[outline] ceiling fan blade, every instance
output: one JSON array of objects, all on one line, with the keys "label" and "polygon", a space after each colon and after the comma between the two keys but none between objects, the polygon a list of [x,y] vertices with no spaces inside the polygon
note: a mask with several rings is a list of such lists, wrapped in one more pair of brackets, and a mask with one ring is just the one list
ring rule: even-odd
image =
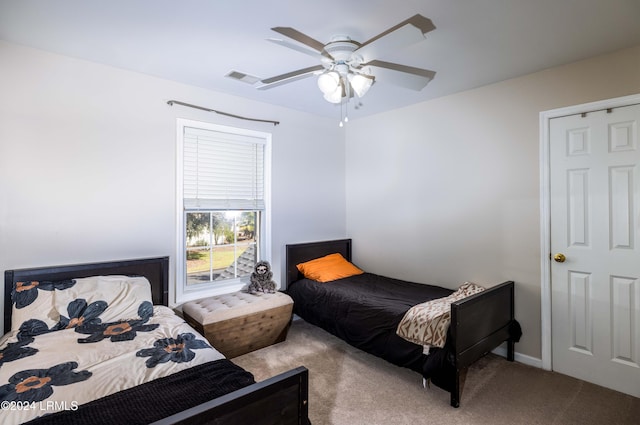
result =
[{"label": "ceiling fan blade", "polygon": [[282,39],[271,38],[267,39],[267,40],[276,44],[289,48],[308,55],[318,59],[322,56],[319,52],[310,49],[301,45],[292,43]]},{"label": "ceiling fan blade", "polygon": [[324,66],[320,65],[310,67],[290,72],[276,76],[261,80],[259,85],[255,87],[260,90],[264,90],[279,86],[288,83],[313,76],[316,72],[324,70]]},{"label": "ceiling fan blade", "polygon": [[435,26],[431,20],[419,14],[416,14],[410,18],[385,31],[373,38],[363,43],[361,47],[355,51],[362,56],[364,62],[368,62],[396,49],[401,47],[405,47],[409,45],[425,39],[425,34],[435,29]]},{"label": "ceiling fan blade", "polygon": [[387,82],[399,86],[418,91],[422,90],[435,76],[436,72],[429,70],[393,63],[376,60],[374,60],[362,65],[376,68],[374,73],[376,81]]},{"label": "ceiling fan blade", "polygon": [[273,27],[272,30],[292,39],[311,48],[317,52],[322,53],[324,49],[324,44],[294,29],[289,27]]}]

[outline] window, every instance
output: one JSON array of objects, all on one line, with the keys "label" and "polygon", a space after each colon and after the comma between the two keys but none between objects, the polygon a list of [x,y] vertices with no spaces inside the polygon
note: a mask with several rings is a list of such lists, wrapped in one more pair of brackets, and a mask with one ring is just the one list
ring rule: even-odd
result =
[{"label": "window", "polygon": [[269,200],[270,134],[180,119],[177,126],[178,152],[178,239],[176,299],[178,303],[204,296],[239,290],[247,283],[257,261],[269,259]]}]

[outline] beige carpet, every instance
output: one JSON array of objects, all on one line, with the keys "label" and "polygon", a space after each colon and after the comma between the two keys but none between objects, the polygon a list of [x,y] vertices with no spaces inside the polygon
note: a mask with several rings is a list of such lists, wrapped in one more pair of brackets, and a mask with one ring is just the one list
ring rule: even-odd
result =
[{"label": "beige carpet", "polygon": [[310,384],[309,415],[313,425],[334,425],[471,424],[578,424],[583,425],[640,424],[640,399],[626,395],[562,375],[507,361],[499,356],[489,355],[478,361],[468,372],[459,409],[449,406],[449,393],[433,386],[423,390],[421,375],[406,369],[397,367],[354,348],[320,329],[299,319],[294,321],[286,341],[233,359],[235,363],[252,372],[258,381],[301,365],[309,369]]}]

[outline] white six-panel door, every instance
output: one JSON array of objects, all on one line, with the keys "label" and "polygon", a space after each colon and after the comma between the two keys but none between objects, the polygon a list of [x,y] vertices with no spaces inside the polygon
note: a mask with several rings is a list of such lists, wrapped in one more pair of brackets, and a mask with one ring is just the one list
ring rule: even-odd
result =
[{"label": "white six-panel door", "polygon": [[551,276],[552,367],[555,371],[640,397],[640,152],[638,129],[640,122],[640,105],[550,119],[550,148]]}]

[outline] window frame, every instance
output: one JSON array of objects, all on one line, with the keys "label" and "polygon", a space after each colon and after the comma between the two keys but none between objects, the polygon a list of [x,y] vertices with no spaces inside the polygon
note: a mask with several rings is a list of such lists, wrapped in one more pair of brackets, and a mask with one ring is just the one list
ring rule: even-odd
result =
[{"label": "window frame", "polygon": [[198,285],[187,285],[186,270],[186,215],[188,211],[184,208],[184,128],[189,127],[253,137],[264,140],[264,208],[258,216],[261,216],[260,231],[257,248],[259,255],[258,261],[271,261],[271,147],[272,137],[270,133],[181,118],[177,118],[176,125],[176,252],[175,304],[179,304],[200,298],[238,291],[244,288],[249,283],[249,276]]}]

